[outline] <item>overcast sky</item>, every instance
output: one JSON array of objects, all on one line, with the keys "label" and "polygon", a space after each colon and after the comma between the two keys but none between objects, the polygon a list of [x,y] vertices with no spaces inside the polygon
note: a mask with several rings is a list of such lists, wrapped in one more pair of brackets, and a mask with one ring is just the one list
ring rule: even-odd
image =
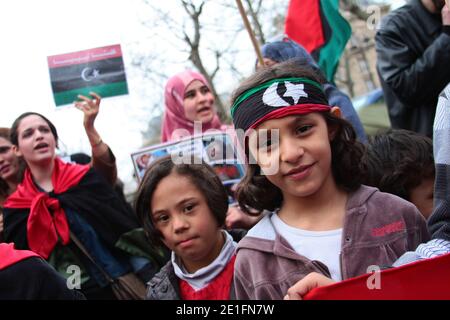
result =
[{"label": "overcast sky", "polygon": [[[9,0],[0,2],[0,19],[1,41],[0,60],[2,101],[0,115],[0,126],[9,127],[17,116],[26,111],[35,111],[46,115],[56,126],[62,142],[61,147],[70,153],[81,151],[89,152],[89,145],[82,126],[82,113],[73,107],[64,107],[56,110],[51,91],[47,61],[47,56],[121,43],[126,66],[130,62],[127,53],[127,46],[146,38],[145,30],[140,23],[138,15],[141,0],[79,0],[75,1],[63,0]],[[119,173],[121,178],[127,182],[132,182],[132,167],[129,153],[139,148],[142,142],[140,131],[145,129],[145,121],[131,121],[139,117],[138,110],[132,107],[140,103],[135,87],[137,84],[130,72],[127,76],[130,95],[104,99],[101,105],[101,110],[96,125],[102,137],[111,147],[118,158]]]}]

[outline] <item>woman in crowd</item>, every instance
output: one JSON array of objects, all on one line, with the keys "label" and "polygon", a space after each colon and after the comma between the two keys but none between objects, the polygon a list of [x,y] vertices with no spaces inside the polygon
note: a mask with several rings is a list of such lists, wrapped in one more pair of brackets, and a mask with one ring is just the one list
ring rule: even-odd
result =
[{"label": "woman in crowd", "polygon": [[[92,157],[91,165],[102,174],[107,181],[113,186],[117,179],[117,171],[115,157],[108,145],[102,140],[95,127],[95,120],[99,112],[101,97],[97,94],[91,91],[90,95],[94,98],[90,98],[79,95],[80,101],[75,102],[75,106],[82,111],[84,115],[83,122],[86,134],[91,145]],[[22,159],[18,157],[13,150],[13,146],[10,140],[10,128],[0,128],[0,241],[2,241],[3,223],[3,217],[2,212],[3,204],[9,195],[13,193],[16,189],[18,184],[22,181],[25,164]]]},{"label": "woman in crowd", "polygon": [[[88,299],[114,298],[109,279],[127,276],[136,271],[132,262],[132,256],[123,249],[124,237],[139,227],[136,221],[114,192],[111,186],[91,166],[66,163],[56,156],[55,151],[58,139],[56,128],[49,120],[40,114],[30,112],[23,114],[16,119],[11,128],[11,142],[17,155],[23,158],[27,166],[22,181],[17,187],[16,191],[9,196],[4,205],[4,237],[6,242],[14,242],[17,249],[30,249],[44,258],[64,277],[70,276],[69,267],[75,265],[80,268],[81,290]],[[141,293],[144,288],[141,282]]]}]

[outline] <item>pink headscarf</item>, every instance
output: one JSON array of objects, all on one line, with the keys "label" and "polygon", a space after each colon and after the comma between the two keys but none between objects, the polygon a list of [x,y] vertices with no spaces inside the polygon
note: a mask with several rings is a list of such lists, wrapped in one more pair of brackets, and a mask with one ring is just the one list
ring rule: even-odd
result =
[{"label": "pink headscarf", "polygon": [[[165,89],[165,110],[161,130],[161,141],[165,142],[173,140],[172,135],[175,129],[186,129],[192,136],[194,129],[194,123],[185,117],[184,102],[184,94],[187,86],[194,80],[199,80],[211,89],[211,88],[204,76],[199,73],[188,70],[175,75],[170,78],[167,83]],[[221,129],[222,125],[216,113],[211,122],[202,124],[202,130],[205,131],[209,129]]]}]

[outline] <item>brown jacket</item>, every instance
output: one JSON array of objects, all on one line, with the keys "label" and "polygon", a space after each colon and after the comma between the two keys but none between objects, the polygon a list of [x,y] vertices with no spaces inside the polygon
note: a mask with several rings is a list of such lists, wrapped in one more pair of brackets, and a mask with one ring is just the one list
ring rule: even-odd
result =
[{"label": "brown jacket", "polygon": [[[340,255],[342,280],[367,273],[368,266],[375,265],[382,267],[390,265],[399,257],[408,250],[414,250],[421,243],[428,240],[429,236],[425,220],[416,207],[411,203],[391,194],[384,193],[373,187],[363,186],[349,195],[343,229],[341,251]],[[329,276],[328,268],[322,263],[318,261],[311,261],[295,252],[285,239],[276,231],[271,222],[269,214],[250,230],[248,234],[239,242],[235,267],[234,281],[235,285],[235,295],[237,299],[282,299],[290,287],[309,273],[315,271]]]}]

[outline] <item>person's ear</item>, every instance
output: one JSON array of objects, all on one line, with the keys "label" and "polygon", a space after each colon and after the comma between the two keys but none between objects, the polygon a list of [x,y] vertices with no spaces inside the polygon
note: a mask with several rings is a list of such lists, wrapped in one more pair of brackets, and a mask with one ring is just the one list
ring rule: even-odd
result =
[{"label": "person's ear", "polygon": [[[342,118],[342,115],[341,110],[339,107],[335,106],[333,106],[329,112],[334,116],[338,118]],[[338,127],[335,125],[329,127],[329,140],[331,141],[335,138],[337,131]]]},{"label": "person's ear", "polygon": [[16,145],[12,145],[12,149],[14,153],[16,156],[17,157],[22,157],[23,155],[20,151]]},{"label": "person's ear", "polygon": [[330,111],[331,114],[338,118],[342,118],[342,114],[341,109],[337,106],[333,106]]}]

